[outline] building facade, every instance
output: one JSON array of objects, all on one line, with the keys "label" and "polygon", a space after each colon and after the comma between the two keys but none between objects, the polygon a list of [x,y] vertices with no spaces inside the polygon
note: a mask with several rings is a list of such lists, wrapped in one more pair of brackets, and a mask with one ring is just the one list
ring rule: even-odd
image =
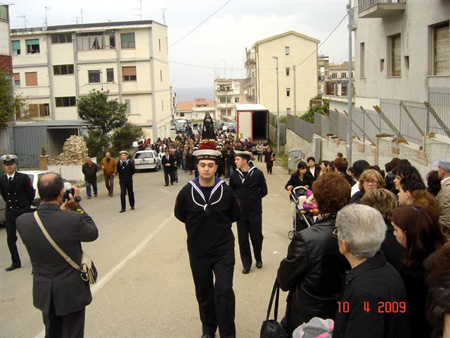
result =
[{"label": "building facade", "polygon": [[213,100],[207,100],[204,98],[195,98],[194,101],[179,101],[177,107],[177,112],[176,119],[184,119],[188,121],[203,121],[204,118],[207,112],[216,120],[215,115],[215,106]]},{"label": "building facade", "polygon": [[325,92],[325,83],[329,78],[329,66],[330,68],[329,56],[321,55],[320,55],[318,59],[318,73],[317,78],[318,76],[318,94],[324,94]]},{"label": "building facade", "polygon": [[427,101],[430,88],[450,88],[450,73],[449,28],[450,6],[449,1],[445,0],[413,1],[400,0],[392,1],[385,1],[377,0],[373,1],[357,0],[355,4],[355,17],[353,28],[355,35],[356,68],[355,85],[356,89],[355,104],[358,108],[361,105],[367,106],[380,105],[380,100],[387,99],[422,102]]},{"label": "building facade", "polygon": [[319,40],[293,31],[289,31],[257,42],[245,53],[247,58],[245,64],[248,78],[246,91],[249,99],[254,103],[262,104],[272,112],[277,112],[277,66],[278,68],[278,82],[279,108],[281,113],[302,113],[308,110],[310,99],[317,95],[318,87],[318,59],[317,48]]},{"label": "building facade", "polygon": [[28,105],[29,118],[39,120],[79,120],[76,105],[78,98],[87,95],[92,89],[109,91],[110,99],[117,99],[122,103],[126,103],[129,122],[142,127],[146,135],[152,138],[169,136],[170,132],[171,110],[171,95],[169,77],[167,27],[154,21],[137,21],[135,22],[113,22],[93,24],[84,24],[17,29],[11,30],[11,43],[15,91],[20,93]]},{"label": "building facade", "polygon": [[246,91],[246,87],[247,79],[226,79],[218,78],[214,81],[215,95],[215,105],[216,109],[215,113],[216,117],[215,121],[229,122],[227,121],[236,122],[236,105],[240,103],[248,103],[248,96]]}]

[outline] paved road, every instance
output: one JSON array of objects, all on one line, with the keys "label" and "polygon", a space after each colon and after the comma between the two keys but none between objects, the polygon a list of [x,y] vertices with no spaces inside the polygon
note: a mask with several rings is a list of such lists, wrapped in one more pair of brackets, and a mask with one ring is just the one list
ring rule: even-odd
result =
[{"label": "paved road", "polygon": [[[96,222],[100,235],[98,241],[82,245],[96,263],[100,274],[99,282],[93,287],[94,301],[87,307],[86,328],[86,337],[201,337],[201,328],[186,247],[186,233],[183,225],[173,215],[173,204],[178,191],[192,176],[179,172],[179,183],[168,187],[163,187],[163,172],[139,172],[134,177],[136,210],[121,214],[117,180],[115,196],[108,198],[102,181],[99,185],[99,197],[82,201],[83,206]],[[263,200],[263,222],[264,234],[263,257],[264,267],[260,270],[253,267],[249,275],[243,275],[237,247],[234,283],[236,298],[236,324],[238,337],[259,337],[260,326],[265,317],[269,296],[280,260],[285,256],[288,244],[287,232],[291,227],[291,208],[283,187],[288,178],[286,170],[275,166],[272,175],[266,175],[269,193]],[[10,264],[9,252],[7,248],[5,228],[0,230],[0,337],[42,337],[43,326],[40,312],[32,306],[32,283],[30,260],[19,238],[19,249],[22,259],[22,269],[7,273],[3,269]],[[284,293],[280,302],[280,313],[284,314]],[[259,168],[263,168],[262,163],[258,163]]]}]

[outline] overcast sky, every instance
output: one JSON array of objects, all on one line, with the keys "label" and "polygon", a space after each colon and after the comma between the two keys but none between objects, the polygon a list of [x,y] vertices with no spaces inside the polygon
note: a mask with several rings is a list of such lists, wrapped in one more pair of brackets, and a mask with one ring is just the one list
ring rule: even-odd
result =
[{"label": "overcast sky", "polygon": [[[44,24],[46,11],[45,7],[49,8],[47,14],[48,25],[56,25],[81,23],[81,9],[83,13],[83,23],[114,21],[139,20],[141,10],[143,20],[152,20],[163,23],[163,8],[168,29],[169,46],[175,43],[169,50],[170,70],[170,79],[175,89],[206,87],[213,87],[214,77],[219,77],[245,78],[244,64],[245,58],[245,48],[251,47],[256,41],[291,30],[316,38],[323,41],[341,20],[345,16],[347,0],[230,0],[202,0],[29,0],[0,0],[0,2],[11,4],[10,8],[11,28],[24,28],[24,15],[27,27],[38,27]],[[341,62],[347,59],[348,49],[347,18],[320,49],[318,53],[330,56],[330,61]],[[226,5],[192,33],[177,43],[182,37],[224,5]]]}]

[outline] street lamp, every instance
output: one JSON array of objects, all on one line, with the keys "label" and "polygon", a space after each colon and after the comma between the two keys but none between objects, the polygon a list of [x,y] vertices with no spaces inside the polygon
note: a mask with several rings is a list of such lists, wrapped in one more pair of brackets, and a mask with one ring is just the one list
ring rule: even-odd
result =
[{"label": "street lamp", "polygon": [[274,56],[272,58],[276,60],[276,67],[277,85],[277,154],[281,153],[280,152],[280,136],[279,117],[279,85],[278,66],[278,57]]}]

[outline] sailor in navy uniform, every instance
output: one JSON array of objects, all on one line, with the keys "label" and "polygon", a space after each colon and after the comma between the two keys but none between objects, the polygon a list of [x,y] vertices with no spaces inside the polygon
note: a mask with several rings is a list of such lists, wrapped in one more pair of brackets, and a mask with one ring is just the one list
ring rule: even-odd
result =
[{"label": "sailor in navy uniform", "polygon": [[241,151],[235,150],[235,157],[236,171],[231,175],[230,182],[230,187],[237,195],[243,211],[243,218],[237,222],[238,236],[240,254],[243,267],[242,273],[249,274],[252,264],[252,256],[250,246],[250,239],[252,244],[257,268],[262,268],[262,259],[261,255],[263,242],[262,225],[262,198],[267,195],[268,191],[265,178],[262,171],[255,167],[251,161],[252,154],[247,151]]},{"label": "sailor in navy uniform", "polygon": [[221,338],[236,336],[235,321],[235,297],[233,289],[233,274],[235,262],[234,245],[234,236],[231,229],[232,223],[238,220],[241,214],[240,208],[237,198],[228,186],[222,181],[215,177],[217,169],[217,158],[222,154],[216,150],[205,149],[194,152],[198,162],[199,177],[191,181],[181,189],[177,197],[175,207],[175,215],[180,221],[185,223],[188,238],[187,243],[190,263],[193,276],[202,325],[202,338],[214,338],[218,325]]},{"label": "sailor in navy uniform", "polygon": [[31,211],[31,205],[35,196],[35,191],[28,175],[20,173],[16,171],[17,163],[17,155],[4,155],[0,158],[3,164],[5,173],[0,180],[0,192],[6,204],[5,219],[6,223],[7,241],[10,252],[11,253],[12,265],[6,268],[6,271],[11,271],[21,267],[21,262],[17,247],[16,219],[23,214]]}]

